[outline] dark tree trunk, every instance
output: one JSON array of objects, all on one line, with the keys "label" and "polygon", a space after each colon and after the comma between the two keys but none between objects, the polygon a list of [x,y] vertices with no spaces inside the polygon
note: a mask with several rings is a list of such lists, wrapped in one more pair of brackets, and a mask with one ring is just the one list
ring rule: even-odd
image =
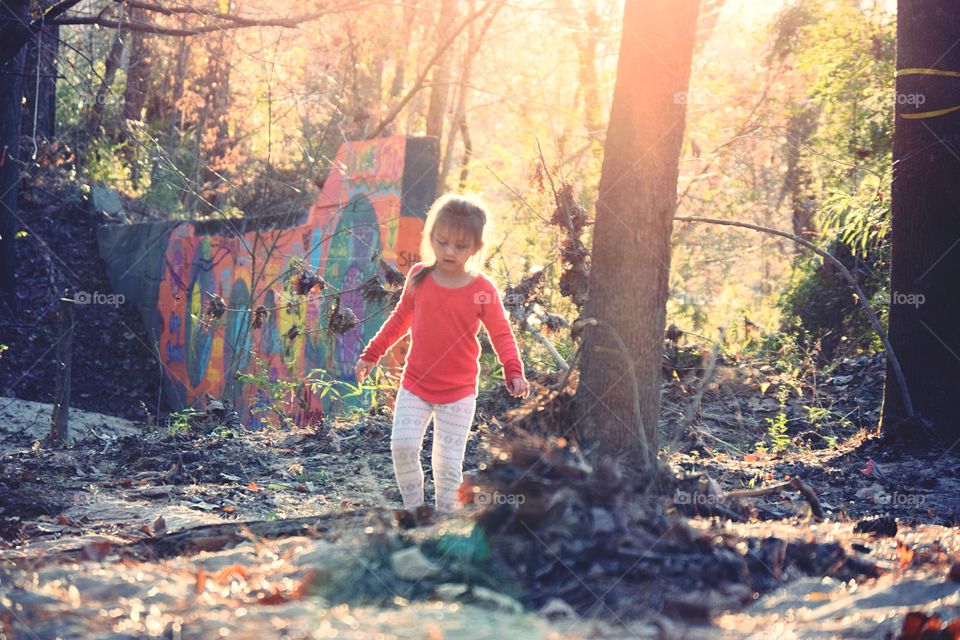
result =
[{"label": "dark tree trunk", "polygon": [[[16,213],[17,205],[17,188],[20,173],[19,154],[19,144],[21,117],[22,75],[26,51],[21,46],[0,68],[0,308],[15,313],[15,268],[16,264],[14,246],[17,229]],[[0,0],[0,37],[9,42],[23,29],[28,18],[29,0]]]},{"label": "dark tree trunk", "polygon": [[[900,0],[898,4],[897,49],[896,114],[893,144],[891,300],[889,314],[889,336],[892,347],[899,358],[916,413],[930,421],[949,447],[960,439],[960,420],[954,403],[960,384],[960,287],[956,284],[960,266],[960,110],[949,110],[960,105],[960,78],[923,69],[960,74],[960,15],[953,0]],[[889,366],[881,421],[886,431],[897,432],[908,412]]]},{"label": "dark tree trunk", "polygon": [[595,223],[588,299],[582,317],[597,319],[598,323],[584,327],[581,374],[574,402],[574,417],[581,439],[607,454],[634,453],[646,465],[656,458],[661,361],[670,258],[670,241],[677,194],[678,165],[685,125],[685,103],[676,97],[687,90],[697,21],[698,0],[627,0],[614,96],[604,150]]}]

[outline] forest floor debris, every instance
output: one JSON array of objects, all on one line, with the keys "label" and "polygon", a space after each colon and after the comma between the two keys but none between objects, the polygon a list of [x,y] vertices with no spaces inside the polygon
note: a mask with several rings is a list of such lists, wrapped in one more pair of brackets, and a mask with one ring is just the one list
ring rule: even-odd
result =
[{"label": "forest floor debris", "polygon": [[[803,446],[802,425],[793,424],[785,450],[762,451],[763,418],[782,406],[765,408],[754,385],[725,390],[722,376],[703,392],[697,429],[715,436],[710,445],[669,454],[655,475],[639,475],[626,468],[593,468],[559,435],[521,435],[502,415],[510,400],[486,396],[467,450],[468,489],[489,498],[457,516],[406,529],[396,520],[399,501],[390,463],[388,415],[343,419],[306,429],[248,431],[241,426],[129,434],[80,429],[70,447],[53,450],[33,442],[41,435],[6,417],[0,470],[0,629],[27,637],[253,637],[270,628],[287,637],[366,637],[379,632],[408,637],[590,638],[594,637],[689,638],[768,637],[772,628],[797,637],[894,638],[910,611],[949,620],[960,615],[959,583],[949,573],[960,555],[956,521],[960,467],[953,456],[899,454],[855,425],[845,425],[830,446]],[[789,482],[798,477],[816,493],[825,521],[812,520],[809,502],[796,490],[727,499],[735,492]],[[687,507],[716,504],[744,517],[679,517]],[[685,397],[675,382],[666,386],[666,406],[682,406]],[[740,426],[709,421],[720,414],[739,415]],[[423,458],[429,478],[429,433]],[[672,429],[668,410],[663,437]]]}]

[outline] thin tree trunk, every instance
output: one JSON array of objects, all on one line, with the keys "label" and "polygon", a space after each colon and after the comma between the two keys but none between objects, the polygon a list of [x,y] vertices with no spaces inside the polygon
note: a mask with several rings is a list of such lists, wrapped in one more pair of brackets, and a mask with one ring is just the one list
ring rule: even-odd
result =
[{"label": "thin tree trunk", "polygon": [[68,440],[69,432],[69,413],[71,390],[72,358],[74,325],[73,314],[73,300],[60,298],[58,313],[58,333],[60,337],[56,345],[56,355],[57,369],[55,377],[54,404],[51,419],[51,430],[48,437],[48,442],[55,447],[61,445]]},{"label": "thin tree trunk", "polygon": [[[27,41],[23,83],[24,105],[21,128],[24,135],[34,135],[34,125],[38,145],[43,141],[51,141],[55,136],[57,57],[59,49],[59,25],[44,25],[39,37],[34,37]],[[38,53],[38,40],[42,50]]]},{"label": "thin tree trunk", "polygon": [[[957,19],[955,2],[948,0],[901,0],[898,4],[896,97],[922,96],[924,100],[897,100],[893,146],[891,295],[888,320],[890,344],[897,352],[915,408],[951,446],[960,439],[960,422],[954,402],[960,385],[960,334],[957,330],[960,302],[956,282],[960,267],[960,218],[956,204],[960,201],[960,109],[960,46],[960,23]],[[882,415],[883,428],[897,433],[908,415],[889,366]]]},{"label": "thin tree trunk", "polygon": [[[130,46],[126,84],[124,91],[123,104],[124,119],[139,121],[142,117],[142,112],[145,105],[147,88],[151,69],[150,51],[148,45],[147,35],[139,32],[133,32],[129,33]],[[130,9],[131,21],[145,21],[145,10],[138,7]]]},{"label": "thin tree trunk", "polygon": [[[436,64],[432,73],[432,83],[426,123],[426,135],[437,137],[438,141],[442,137],[444,117],[446,112],[449,92],[450,56],[445,54]],[[442,46],[451,34],[456,14],[456,0],[440,0],[440,8],[436,37],[437,47]]]},{"label": "thin tree trunk", "polygon": [[[12,314],[16,311],[15,287],[16,275],[15,271],[16,263],[14,245],[16,241],[17,224],[16,219],[18,183],[20,174],[19,153],[19,144],[21,117],[22,75],[26,53],[22,46],[10,59],[0,67],[0,295],[4,308]],[[4,20],[0,34],[6,39],[21,31],[28,18],[30,0],[1,0],[0,5],[0,20]]]},{"label": "thin tree trunk", "polygon": [[468,123],[465,115],[460,122],[461,136],[464,146],[464,153],[460,169],[459,184],[460,190],[465,189],[469,175],[469,164],[473,148]]},{"label": "thin tree trunk", "polygon": [[[482,45],[483,40],[497,14],[505,4],[505,0],[498,0],[491,10],[482,26],[478,29],[473,22],[469,25],[468,41],[462,64],[455,108],[444,151],[440,174],[437,184],[437,195],[438,197],[446,190],[446,182],[451,168],[454,149],[457,135],[466,129],[466,114],[469,95],[470,83],[474,61]],[[476,11],[476,1],[471,1],[469,6],[471,14]],[[466,157],[462,166],[466,167]],[[461,184],[466,179],[461,178]]]},{"label": "thin tree trunk", "polygon": [[103,114],[107,103],[113,101],[111,97],[111,88],[117,71],[120,66],[123,49],[123,43],[118,32],[115,37],[105,62],[105,71],[94,99],[88,121],[87,134],[90,138],[99,135],[99,131],[102,121]]},{"label": "thin tree trunk", "polygon": [[395,70],[391,85],[390,94],[390,98],[397,98],[402,94],[404,85],[406,64],[406,52],[410,49],[412,42],[413,23],[417,8],[417,0],[403,3],[403,17],[404,25],[403,36],[405,40],[404,46],[398,54]]},{"label": "thin tree trunk", "polygon": [[786,159],[786,169],[783,188],[780,199],[785,195],[789,195],[791,208],[793,233],[801,237],[809,238],[815,235],[814,217],[816,210],[816,201],[813,191],[813,176],[802,155],[803,148],[816,132],[818,124],[819,108],[796,105],[796,111],[790,119],[788,125]]},{"label": "thin tree trunk", "polygon": [[678,169],[685,124],[685,104],[675,96],[687,90],[698,14],[698,0],[627,0],[613,102],[605,145],[596,213],[588,300],[583,311],[584,327],[581,376],[574,400],[574,423],[585,446],[597,446],[602,454],[635,453],[643,465],[654,462],[657,449],[661,357],[668,286],[672,221],[676,205]]}]

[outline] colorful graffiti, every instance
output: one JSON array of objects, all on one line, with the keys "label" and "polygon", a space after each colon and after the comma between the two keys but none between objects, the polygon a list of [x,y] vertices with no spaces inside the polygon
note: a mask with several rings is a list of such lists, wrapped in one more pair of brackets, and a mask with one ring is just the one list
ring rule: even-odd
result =
[{"label": "colorful graffiti", "polygon": [[[163,366],[168,404],[174,408],[195,405],[208,395],[231,400],[250,424],[260,419],[259,409],[272,401],[261,386],[236,379],[239,372],[276,380],[303,380],[311,371],[322,370],[327,379],[354,380],[353,365],[367,340],[376,332],[388,310],[383,303],[364,300],[357,288],[379,269],[375,254],[404,273],[417,260],[424,215],[434,195],[438,157],[435,139],[398,137],[343,144],[321,193],[309,211],[296,217],[114,226],[102,228],[97,238],[114,288],[138,305]],[[340,336],[326,331],[327,314],[335,302],[330,290],[313,289],[306,297],[295,292],[300,273],[299,264],[320,275],[340,297],[340,306],[350,308],[362,323]],[[289,402],[289,413],[301,423],[318,419],[324,410],[322,397],[306,385]],[[214,295],[225,301],[223,315],[213,318],[207,312]],[[267,311],[257,322],[254,310],[261,306]]]}]

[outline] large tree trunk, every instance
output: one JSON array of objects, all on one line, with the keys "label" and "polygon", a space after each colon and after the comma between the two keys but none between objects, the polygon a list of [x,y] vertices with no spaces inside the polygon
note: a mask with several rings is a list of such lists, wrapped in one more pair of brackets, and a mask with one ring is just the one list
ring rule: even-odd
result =
[{"label": "large tree trunk", "polygon": [[[14,249],[16,230],[17,187],[20,172],[19,157],[19,142],[21,118],[22,75],[26,50],[22,46],[12,57],[0,67],[0,308],[15,313],[15,269],[16,263]],[[1,0],[0,5],[0,36],[9,43],[17,33],[22,31],[28,19],[29,0]]]},{"label": "large tree trunk", "polygon": [[[960,316],[960,297],[957,284],[960,259],[960,111],[948,109],[960,106],[960,79],[923,70],[960,73],[960,25],[953,0],[900,0],[898,6],[896,114],[893,144],[891,300],[889,314],[889,340],[901,363],[915,411],[932,422],[937,432],[952,446],[960,437],[960,420],[953,402],[960,386],[960,337],[957,321]],[[885,430],[895,430],[909,412],[903,402],[892,371],[888,370],[882,420]]]},{"label": "large tree trunk", "polygon": [[677,195],[678,166],[685,125],[685,101],[677,97],[687,90],[697,21],[698,0],[627,0],[614,96],[606,138],[596,213],[588,300],[582,316],[599,322],[584,329],[582,370],[574,402],[574,416],[581,440],[606,454],[635,453],[645,465],[656,459],[661,360],[670,257],[670,240]]}]

